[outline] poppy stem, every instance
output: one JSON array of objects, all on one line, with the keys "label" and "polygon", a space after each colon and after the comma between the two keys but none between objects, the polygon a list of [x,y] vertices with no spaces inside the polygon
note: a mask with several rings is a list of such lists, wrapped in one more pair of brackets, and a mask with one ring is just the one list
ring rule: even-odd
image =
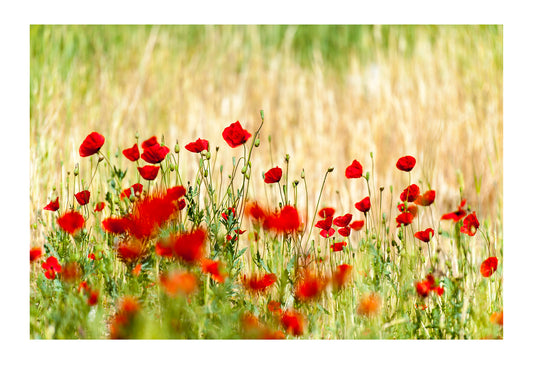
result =
[{"label": "poppy stem", "polygon": [[[321,188],[319,193],[318,200],[316,205],[314,215],[311,224],[314,224],[316,216],[318,212],[318,210],[320,203],[321,198],[327,177],[330,172],[330,168],[328,170],[324,176],[324,177]],[[311,228],[305,244],[304,250],[307,250],[307,246],[312,232],[312,228]],[[307,185],[306,187],[306,194],[307,192]]]}]

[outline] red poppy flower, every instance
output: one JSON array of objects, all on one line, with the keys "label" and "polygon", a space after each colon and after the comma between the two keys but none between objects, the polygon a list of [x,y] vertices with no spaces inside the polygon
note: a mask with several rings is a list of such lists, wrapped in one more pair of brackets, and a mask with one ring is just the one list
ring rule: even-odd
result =
[{"label": "red poppy flower", "polygon": [[185,208],[186,204],[186,203],[184,199],[182,199],[178,201],[178,210],[181,210]]},{"label": "red poppy flower", "polygon": [[145,251],[141,242],[135,239],[133,239],[128,242],[120,244],[117,249],[117,255],[120,260],[127,264],[131,265],[136,263],[140,260],[144,258],[146,255]]},{"label": "red poppy flower", "polygon": [[295,296],[298,300],[303,301],[307,301],[315,299],[319,297],[324,289],[326,285],[324,281],[310,272],[305,271],[302,278],[297,283],[295,287]]},{"label": "red poppy flower", "polygon": [[364,220],[356,221],[358,220],[354,221],[349,225],[352,230],[358,231],[362,229],[364,225]]},{"label": "red poppy flower", "polygon": [[427,297],[431,291],[434,291],[437,295],[441,296],[444,292],[443,288],[437,285],[435,279],[432,274],[428,274],[425,280],[416,283],[415,286],[416,289],[418,294],[422,297]]},{"label": "red poppy flower", "polygon": [[204,229],[200,228],[190,232],[171,235],[171,236],[158,242],[156,246],[156,252],[160,255],[165,256],[169,256],[171,255],[178,258],[188,264],[199,264],[204,257],[205,249],[205,242],[208,235]]},{"label": "red poppy flower", "polygon": [[424,242],[429,242],[434,235],[434,230],[431,228],[427,228],[427,229],[423,231],[419,231],[414,234],[415,237]]},{"label": "red poppy flower", "polygon": [[140,154],[139,149],[137,143],[136,143],[130,148],[124,149],[122,152],[124,156],[128,159],[133,162],[137,161],[140,157]]},{"label": "red poppy flower", "polygon": [[105,141],[105,137],[96,132],[93,132],[87,136],[80,146],[79,153],[81,157],[85,157],[90,156],[98,152],[103,145]]},{"label": "red poppy flower", "polygon": [[56,275],[56,273],[60,273],[62,270],[62,268],[58,261],[54,256],[49,256],[46,261],[41,264],[41,266],[45,271],[45,277],[48,279],[54,279]]},{"label": "red poppy flower", "polygon": [[57,219],[59,226],[65,231],[73,235],[85,225],[85,221],[82,215],[75,211],[71,211],[66,213]]},{"label": "red poppy flower", "polygon": [[77,201],[80,205],[85,205],[89,202],[90,196],[90,192],[87,190],[86,190],[79,192],[76,195],[75,193],[75,197]]},{"label": "red poppy flower", "polygon": [[264,219],[263,227],[268,230],[274,231],[281,234],[284,234],[298,231],[300,227],[300,218],[298,212],[294,206],[286,205],[278,212],[269,215]]},{"label": "red poppy flower", "polygon": [[345,173],[346,178],[358,178],[362,177],[362,166],[357,160],[353,160],[352,164],[350,165],[346,168]]},{"label": "red poppy flower", "polygon": [[149,180],[154,180],[157,176],[159,170],[159,166],[146,165],[146,166],[137,168],[140,174],[144,179]]},{"label": "red poppy flower", "polygon": [[489,277],[497,270],[498,264],[498,259],[495,257],[490,257],[483,261],[480,268],[481,275],[485,277]]},{"label": "red poppy flower", "polygon": [[340,242],[337,242],[332,244],[330,247],[334,252],[342,251],[344,246],[345,246],[348,244],[344,241]]},{"label": "red poppy flower", "polygon": [[372,293],[364,294],[361,298],[358,305],[357,309],[357,313],[360,315],[369,317],[375,315],[379,310],[381,306],[381,300],[380,296],[376,293]]},{"label": "red poppy flower", "polygon": [[407,201],[408,202],[412,202],[416,199],[420,192],[419,188],[416,184],[412,184],[403,191],[400,196],[401,201],[403,202]]},{"label": "red poppy flower", "polygon": [[322,218],[332,217],[334,215],[335,211],[335,209],[328,207],[326,207],[322,209],[318,212],[318,215]]},{"label": "red poppy flower", "polygon": [[182,186],[177,186],[167,189],[165,196],[166,199],[174,201],[179,200],[180,198],[186,194],[186,189]]},{"label": "red poppy flower", "polygon": [[227,274],[223,272],[223,265],[221,261],[216,261],[209,259],[203,259],[201,262],[202,271],[207,274],[207,273],[211,274],[212,279],[220,283],[224,283]]},{"label": "red poppy flower", "polygon": [[282,325],[288,333],[294,336],[298,336],[303,335],[304,331],[304,323],[305,321],[303,315],[293,310],[289,310],[284,312],[281,318],[281,323]]},{"label": "red poppy flower", "polygon": [[133,323],[137,314],[140,310],[140,306],[136,298],[128,296],[126,296],[121,299],[121,301],[114,316],[112,317],[110,325],[110,338],[115,339],[124,339],[130,337],[130,332],[132,328]]},{"label": "red poppy flower", "polygon": [[41,247],[34,247],[30,249],[30,262],[33,262],[41,257],[43,253]]},{"label": "red poppy flower", "polygon": [[156,136],[153,136],[148,139],[142,142],[141,146],[143,150],[159,144]]},{"label": "red poppy flower", "polygon": [[236,122],[225,128],[222,134],[223,137],[230,147],[235,148],[245,143],[251,136],[251,135],[247,130],[243,129],[239,121]]},{"label": "red poppy flower", "polygon": [[352,230],[348,227],[342,227],[344,228],[339,228],[338,231],[339,234],[344,237],[348,237],[350,235],[351,231]]},{"label": "red poppy flower", "polygon": [[253,275],[248,279],[245,275],[243,278],[243,284],[245,288],[251,291],[256,292],[263,292],[269,287],[273,285],[277,280],[276,274],[271,273],[270,274],[260,275]]},{"label": "red poppy flower", "polygon": [[58,197],[54,200],[49,202],[43,209],[46,210],[53,211],[57,211],[59,208],[59,199]]},{"label": "red poppy flower", "polygon": [[417,216],[418,210],[418,209],[417,205],[412,204],[406,207],[404,203],[400,203],[398,206],[398,210],[401,212],[408,212],[412,214],[413,216],[413,218]]},{"label": "red poppy flower", "polygon": [[88,255],[88,259],[90,259],[94,261],[95,259],[96,261],[96,257],[94,253],[89,253]]},{"label": "red poppy flower", "polygon": [[266,210],[261,207],[257,202],[247,202],[245,208],[245,214],[250,217],[256,222],[261,222],[266,218],[267,214],[266,215]]},{"label": "red poppy flower", "polygon": [[337,217],[333,220],[333,224],[341,228],[347,227],[349,224],[352,218],[352,214],[350,214],[348,213],[343,216],[339,216]]},{"label": "red poppy flower", "polygon": [[121,234],[126,232],[128,228],[129,224],[129,220],[126,218],[115,218],[111,217],[111,218],[104,219],[102,222],[102,226],[105,231],[110,233],[117,234]]},{"label": "red poppy flower", "polygon": [[361,212],[365,213],[369,211],[371,207],[370,199],[368,195],[366,198],[365,198],[359,202],[355,203],[355,208]]},{"label": "red poppy flower", "polygon": [[67,262],[62,268],[61,279],[64,281],[68,283],[72,283],[79,279],[82,273],[80,265],[76,262]]},{"label": "red poppy flower", "polygon": [[132,191],[134,196],[140,196],[140,193],[141,195],[143,189],[143,185],[139,183],[135,183],[129,188],[122,191],[120,195],[120,199],[122,199],[126,197],[131,199]]},{"label": "red poppy flower", "polygon": [[406,156],[402,157],[397,161],[396,166],[398,169],[403,171],[408,172],[412,170],[416,163],[416,159],[414,157],[410,156]]},{"label": "red poppy flower", "polygon": [[276,183],[279,182],[282,176],[282,169],[278,167],[274,167],[266,172],[265,175],[264,182],[268,184],[272,183]]},{"label": "red poppy flower", "polygon": [[221,216],[225,221],[229,221],[231,214],[231,218],[236,219],[236,212],[235,208],[231,207],[228,207],[226,211],[221,214]]},{"label": "red poppy flower", "polygon": [[98,202],[95,207],[94,210],[95,212],[99,212],[103,210],[105,207],[105,202]]},{"label": "red poppy flower", "polygon": [[431,284],[429,281],[425,280],[424,281],[418,282],[415,285],[417,293],[422,297],[427,297],[429,294],[431,290]]},{"label": "red poppy flower", "polygon": [[466,199],[463,199],[460,204],[457,211],[445,214],[441,217],[441,220],[446,220],[451,219],[455,222],[459,222],[462,218],[466,216],[466,211],[462,208],[464,207],[466,203]]},{"label": "red poppy flower", "polygon": [[197,288],[197,280],[196,276],[191,273],[187,272],[174,272],[168,275],[162,275],[160,278],[160,282],[166,292],[169,296],[174,297],[179,294],[185,295],[189,295],[195,292]]},{"label": "red poppy flower", "polygon": [[269,301],[267,305],[268,310],[272,313],[276,315],[280,315],[282,311],[280,302],[276,301]]},{"label": "red poppy flower", "polygon": [[334,235],[335,233],[335,229],[333,228],[326,229],[324,229],[320,231],[320,235],[325,238],[328,238]]},{"label": "red poppy flower", "polygon": [[353,268],[351,265],[345,264],[344,264],[337,266],[337,267],[333,276],[332,279],[333,286],[335,290],[339,290],[345,286],[349,278]]},{"label": "red poppy flower", "polygon": [[163,161],[168,153],[170,152],[169,148],[163,145],[155,144],[145,149],[141,155],[141,158],[147,162],[153,164],[157,164]]},{"label": "red poppy flower", "polygon": [[323,220],[319,220],[314,226],[327,231],[330,229],[333,223],[333,218],[334,217],[331,216],[327,217]]},{"label": "red poppy flower", "polygon": [[423,195],[418,195],[414,202],[416,204],[422,206],[428,206],[432,204],[434,202],[435,198],[435,190],[428,190],[430,191],[426,191]]},{"label": "red poppy flower", "polygon": [[89,296],[87,300],[87,304],[90,306],[93,306],[97,304],[98,302],[99,292],[96,290],[91,290]]},{"label": "red poppy flower", "polygon": [[204,150],[208,150],[209,148],[209,143],[208,141],[204,139],[199,138],[194,142],[192,142],[186,145],[185,148],[186,149],[191,152],[196,153],[200,153]]},{"label": "red poppy flower", "polygon": [[412,223],[414,216],[409,212],[405,212],[403,213],[402,213],[396,217],[397,227],[399,227],[403,224],[404,225],[408,225]]},{"label": "red poppy flower", "polygon": [[464,218],[463,225],[460,229],[460,232],[464,233],[470,236],[474,236],[476,233],[480,225],[476,215],[475,211]]}]

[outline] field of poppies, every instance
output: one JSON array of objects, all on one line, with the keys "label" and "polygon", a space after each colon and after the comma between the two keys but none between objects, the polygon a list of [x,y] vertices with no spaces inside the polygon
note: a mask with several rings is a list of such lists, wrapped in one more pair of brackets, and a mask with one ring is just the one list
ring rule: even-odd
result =
[{"label": "field of poppies", "polygon": [[[351,164],[343,167],[344,179],[361,189],[357,196],[343,198],[344,207],[324,206],[321,189],[317,197],[309,197],[305,169],[296,176],[288,176],[289,154],[281,166],[255,166],[254,150],[269,146],[262,136],[266,116],[261,110],[257,127],[248,131],[237,121],[219,128],[226,145],[211,145],[208,139],[185,140],[169,146],[153,135],[136,135],[113,157],[106,149],[106,136],[92,131],[78,145],[82,161],[61,183],[65,194],[52,193],[39,221],[46,233],[43,244],[33,244],[30,253],[30,338],[91,339],[240,339],[448,339],[503,338],[502,243],[491,236],[491,230],[458,189],[457,206],[439,214],[432,207],[440,188],[418,185],[417,156],[397,156],[397,163],[390,167],[406,183],[400,188],[373,181],[373,166],[362,166],[357,155]],[[249,194],[253,172],[259,170],[270,201],[261,203]],[[180,159],[184,153],[194,155],[197,163],[195,179],[184,181]],[[217,157],[221,148],[240,150],[240,157],[233,160],[229,174]],[[324,170],[322,189],[335,168]],[[125,179],[127,170],[135,170],[133,182]],[[92,185],[97,175],[106,187]],[[384,191],[390,191],[392,200],[384,201]]]}]

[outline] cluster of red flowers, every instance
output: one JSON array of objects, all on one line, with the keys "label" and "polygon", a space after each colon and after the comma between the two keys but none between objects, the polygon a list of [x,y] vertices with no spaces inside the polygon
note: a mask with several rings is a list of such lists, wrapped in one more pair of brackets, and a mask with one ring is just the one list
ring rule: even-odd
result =
[{"label": "cluster of red flowers", "polygon": [[437,284],[436,283],[435,279],[432,274],[428,274],[425,280],[416,283],[415,285],[417,293],[422,297],[427,297],[431,291],[434,291],[437,295],[441,296],[444,292],[444,289]]},{"label": "cluster of red flowers", "polygon": [[245,214],[251,218],[254,223],[259,224],[266,230],[274,232],[278,234],[286,234],[300,231],[302,224],[300,217],[296,208],[290,205],[286,205],[279,210],[272,212],[261,207],[256,201],[252,203],[247,203],[245,210]]},{"label": "cluster of red flowers", "polygon": [[[347,237],[351,234],[351,230],[359,231],[364,226],[364,220],[356,220],[351,222],[353,216],[349,213],[334,218],[335,209],[330,207],[325,207],[318,212],[318,214],[322,219],[315,224],[315,227],[321,229],[320,234],[322,237],[327,238],[332,237],[336,231],[333,225],[338,227],[338,232],[342,237]],[[332,245],[333,251],[338,251],[342,250],[342,246],[346,246],[346,242],[342,241]]]}]

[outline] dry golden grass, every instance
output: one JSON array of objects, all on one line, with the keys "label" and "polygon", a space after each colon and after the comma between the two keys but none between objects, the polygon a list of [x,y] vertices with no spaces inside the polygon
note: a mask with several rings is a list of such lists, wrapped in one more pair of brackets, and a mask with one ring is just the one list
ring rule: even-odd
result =
[{"label": "dry golden grass", "polygon": [[[394,202],[407,184],[407,175],[395,169],[396,159],[407,154],[415,156],[418,162],[412,174],[413,181],[421,180],[421,189],[433,188],[437,191],[436,212],[441,213],[455,210],[460,198],[458,172],[462,175],[464,195],[481,220],[489,218],[501,225],[503,152],[502,31],[495,45],[484,42],[474,27],[470,33],[453,27],[440,28],[438,39],[431,45],[428,33],[418,32],[413,54],[406,58],[405,41],[391,33],[387,51],[376,49],[373,61],[364,64],[353,54],[344,75],[334,75],[323,63],[324,57],[316,50],[310,67],[303,67],[296,62],[290,47],[295,28],[288,28],[281,47],[274,51],[262,49],[257,27],[249,26],[228,31],[214,27],[206,28],[206,43],[187,55],[173,53],[180,42],[168,29],[155,27],[145,33],[134,33],[135,40],[128,49],[107,45],[95,48],[91,61],[76,60],[70,67],[45,63],[50,60],[32,59],[32,71],[38,64],[42,75],[31,83],[34,99],[31,105],[30,144],[31,167],[30,208],[32,221],[49,199],[54,185],[59,189],[67,174],[79,162],[81,175],[87,183],[91,173],[89,160],[79,157],[78,147],[88,132],[97,131],[107,137],[103,150],[112,153],[132,145],[136,131],[142,140],[157,134],[172,149],[177,139],[182,147],[181,164],[182,174],[192,180],[196,167],[196,156],[184,150],[183,145],[200,137],[208,139],[212,147],[220,146],[217,162],[223,162],[225,180],[230,170],[232,157],[242,152],[228,147],[221,137],[222,129],[238,119],[250,132],[260,125],[259,110],[265,110],[265,124],[261,133],[261,145],[254,156],[251,196],[261,199],[265,194],[260,174],[274,165],[284,168],[285,153],[290,155],[289,182],[300,178],[301,169],[305,169],[312,201],[317,197],[324,173],[330,165],[336,168],[326,183],[323,204],[337,206],[339,213],[354,212],[353,204],[367,195],[363,181],[344,179],[344,170],[355,158],[361,162],[365,171],[371,171],[370,152],[374,155],[374,181],[376,189],[385,186],[386,204],[390,202],[389,186],[394,185]],[[133,183],[136,173],[130,167],[127,180]],[[269,134],[272,138],[272,164],[267,139]],[[122,158],[117,160],[123,168],[131,166]],[[476,180],[482,181],[476,193]]]}]

